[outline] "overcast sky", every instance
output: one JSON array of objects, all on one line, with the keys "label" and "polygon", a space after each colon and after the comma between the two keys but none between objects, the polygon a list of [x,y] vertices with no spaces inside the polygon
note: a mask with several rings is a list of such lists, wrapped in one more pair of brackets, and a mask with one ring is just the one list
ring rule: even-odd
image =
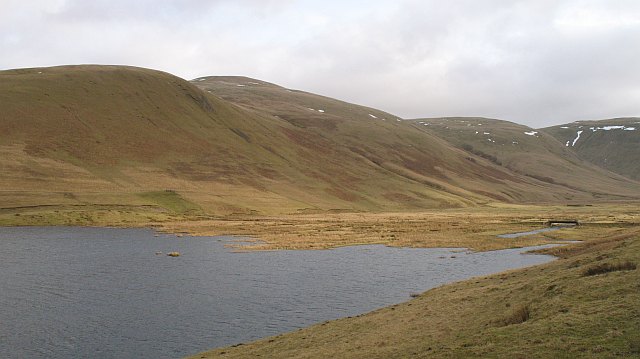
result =
[{"label": "overcast sky", "polygon": [[163,70],[187,79],[209,75],[242,75],[373,107],[407,118],[447,116],[479,116],[499,118],[537,127],[583,119],[599,119],[622,116],[640,116],[640,0],[551,1],[543,0],[398,0],[394,1],[274,0],[0,0],[0,69],[89,63],[133,65]]}]

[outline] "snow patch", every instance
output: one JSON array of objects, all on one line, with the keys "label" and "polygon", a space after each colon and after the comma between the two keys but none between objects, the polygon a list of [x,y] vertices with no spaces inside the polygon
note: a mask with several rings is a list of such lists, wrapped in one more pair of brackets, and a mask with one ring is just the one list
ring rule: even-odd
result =
[{"label": "snow patch", "polygon": [[609,126],[597,127],[592,127],[588,128],[593,131],[591,132],[596,132],[599,130],[609,131],[612,130],[627,130],[631,131],[635,130],[635,127],[627,127],[623,125],[607,125]]},{"label": "snow patch", "polygon": [[241,87],[245,87],[245,85],[243,84],[238,84],[235,86]]},{"label": "snow patch", "polygon": [[321,109],[316,110],[321,113],[324,113],[325,111]]},{"label": "snow patch", "polygon": [[539,132],[535,131],[530,131],[528,132],[524,132],[525,135],[532,136],[534,136]]},{"label": "snow patch", "polygon": [[400,119],[396,119],[397,122],[401,122],[401,120]]},{"label": "snow patch", "polygon": [[483,132],[484,135],[489,135],[492,133],[488,132]]},{"label": "snow patch", "polygon": [[475,134],[479,134],[479,131],[475,131]]},{"label": "snow patch", "polygon": [[577,136],[573,141],[571,145],[572,147],[575,146],[575,145],[579,139],[581,135],[582,132],[583,134],[583,131],[581,130],[579,131],[577,131]]},{"label": "snow patch", "polygon": [[561,129],[568,129],[570,128],[566,126],[562,126]]},{"label": "snow patch", "polygon": [[378,118],[374,115],[372,114],[371,114],[369,114],[370,117],[376,119]]}]

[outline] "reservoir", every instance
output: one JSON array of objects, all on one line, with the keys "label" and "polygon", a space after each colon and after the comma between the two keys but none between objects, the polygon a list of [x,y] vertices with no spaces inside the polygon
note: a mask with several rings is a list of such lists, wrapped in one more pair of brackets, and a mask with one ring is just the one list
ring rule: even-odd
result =
[{"label": "reservoir", "polygon": [[[527,248],[475,253],[459,249],[420,249],[396,248],[374,245],[347,247],[330,250],[235,253],[225,246],[233,237],[181,237],[157,233],[149,229],[125,229],[70,227],[0,227],[0,358],[177,358],[215,347],[240,343],[293,330],[323,321],[360,314],[385,306],[409,300],[411,295],[450,282],[550,261],[552,256],[522,254]],[[165,254],[175,251],[180,252],[180,257],[170,257]]]}]

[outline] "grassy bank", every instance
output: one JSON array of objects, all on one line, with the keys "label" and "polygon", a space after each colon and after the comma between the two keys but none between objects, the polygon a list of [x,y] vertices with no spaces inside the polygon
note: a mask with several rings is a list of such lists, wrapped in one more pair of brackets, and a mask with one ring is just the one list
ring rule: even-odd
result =
[{"label": "grassy bank", "polygon": [[[253,245],[240,248],[250,250],[315,249],[374,243],[404,247],[463,247],[478,250],[491,250],[551,243],[578,238],[600,238],[614,229],[640,225],[640,207],[635,204],[610,204],[606,205],[576,207],[558,206],[528,206],[500,205],[460,209],[426,210],[414,213],[355,213],[236,217],[225,217],[193,221],[165,221],[159,227],[168,232],[184,232],[196,235],[244,235],[258,239]],[[512,239],[496,238],[498,234],[528,231],[544,227],[549,219],[576,219],[582,224],[578,227]]]},{"label": "grassy bank", "polygon": [[[230,235],[252,237],[255,243],[239,245],[238,250],[320,249],[363,244],[380,244],[403,247],[462,247],[477,250],[492,250],[552,243],[581,238],[602,238],[615,229],[622,229],[640,225],[640,206],[634,203],[605,204],[577,207],[569,206],[498,205],[457,209],[427,210],[419,212],[385,213],[329,213],[262,216],[252,215],[212,216],[204,213],[192,202],[187,201],[171,191],[139,193],[128,205],[117,205],[106,201],[100,205],[65,205],[0,208],[0,225],[8,226],[25,225],[60,225],[138,227],[153,227],[169,233],[186,233],[199,236]],[[582,224],[578,227],[515,238],[495,238],[499,234],[529,231],[544,227],[549,219],[576,219]]]},{"label": "grassy bank", "polygon": [[457,357],[562,358],[567,357],[640,357],[640,270],[636,269],[640,261],[640,228],[634,227],[622,230],[612,229],[606,237],[546,251],[559,256],[559,260],[544,265],[477,278],[436,288],[426,292],[413,300],[356,317],[327,322],[286,334],[264,339],[256,342],[219,349],[193,356],[193,358],[330,358]]}]

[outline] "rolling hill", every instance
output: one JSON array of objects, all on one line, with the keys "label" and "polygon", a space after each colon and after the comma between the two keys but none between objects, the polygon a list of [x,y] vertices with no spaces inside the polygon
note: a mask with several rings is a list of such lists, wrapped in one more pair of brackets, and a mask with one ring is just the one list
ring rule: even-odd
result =
[{"label": "rolling hill", "polygon": [[[417,159],[416,163],[428,163],[446,156],[431,147],[444,142],[457,148],[456,152],[464,151],[467,160],[463,167],[448,170],[444,181],[475,193],[483,193],[491,198],[509,202],[580,201],[602,198],[615,198],[634,197],[637,184],[621,176],[610,173],[581,159],[552,137],[520,125],[504,121],[468,118],[452,118],[425,120],[401,120],[392,115],[371,109],[300,91],[296,91],[260,81],[241,77],[204,77],[191,81],[196,85],[229,101],[252,110],[269,113],[313,132],[315,136],[338,140],[372,159],[372,162],[391,165],[402,163],[404,175],[435,177],[433,168],[448,168],[448,160],[428,170],[414,166],[404,161],[407,157]],[[500,174],[509,176],[507,189],[500,189],[499,180],[488,186],[467,176],[473,169],[473,165],[479,164],[496,176]],[[354,142],[353,138],[362,139],[366,133],[366,147],[360,147],[364,142]],[[407,140],[411,136],[418,136],[414,142]],[[383,129],[391,129],[392,133],[385,133]]]},{"label": "rolling hill", "polygon": [[110,208],[114,206],[164,211],[221,215],[236,213],[290,213],[334,211],[401,211],[428,208],[473,206],[493,201],[516,203],[540,203],[638,198],[639,184],[604,171],[583,171],[596,186],[550,182],[495,163],[485,156],[468,152],[410,122],[404,121],[388,113],[251,79],[234,77],[205,77],[189,82],[166,73],[134,67],[85,65],[0,71],[0,175],[2,211],[19,211],[31,208]]},{"label": "rolling hill", "polygon": [[615,118],[601,121],[578,121],[573,123],[545,128],[541,130],[556,138],[569,149],[575,151],[580,157],[609,170],[637,180],[640,180],[640,118]]},{"label": "rolling hill", "polygon": [[505,121],[483,118],[433,118],[412,120],[414,126],[445,139],[460,148],[489,160],[496,164],[528,177],[550,184],[559,185],[569,189],[592,193],[594,197],[608,196],[614,193],[623,196],[630,194],[625,188],[629,183],[628,179],[605,170],[583,159],[581,155],[575,153],[547,131],[533,129],[525,126]]}]

